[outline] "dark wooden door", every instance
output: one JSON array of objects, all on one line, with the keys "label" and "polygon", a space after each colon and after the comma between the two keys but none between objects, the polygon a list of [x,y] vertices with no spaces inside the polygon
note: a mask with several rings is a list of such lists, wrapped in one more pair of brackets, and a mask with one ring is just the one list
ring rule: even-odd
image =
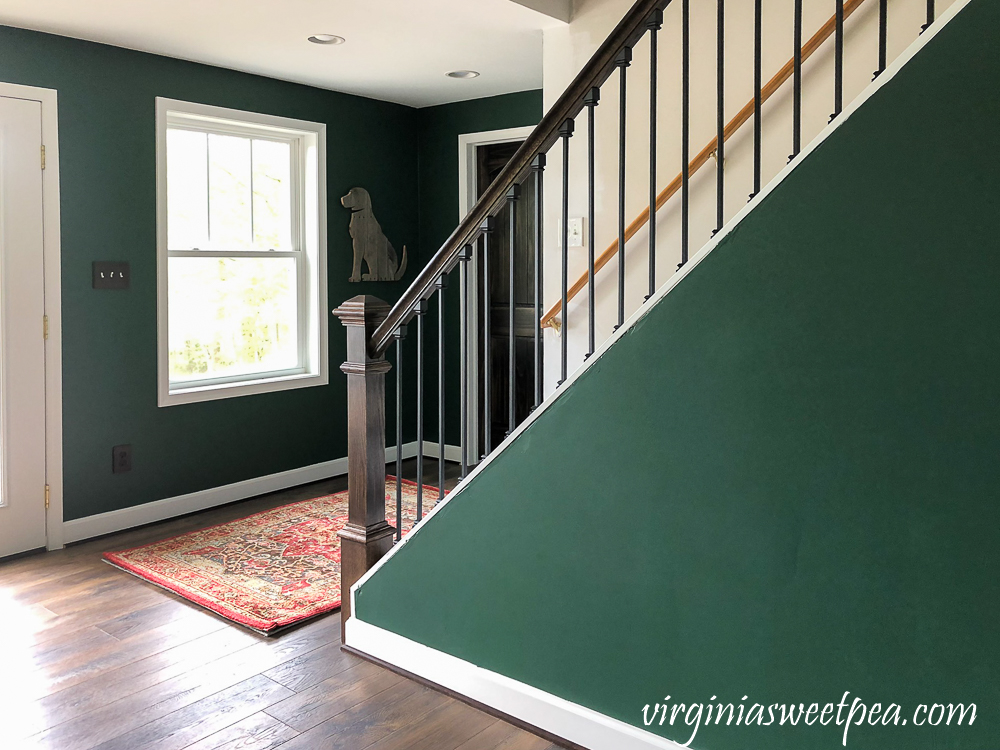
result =
[{"label": "dark wooden door", "polygon": [[[510,282],[510,211],[506,206],[498,215],[489,250],[489,289],[485,300],[481,283],[479,287],[480,322],[485,303],[490,305],[490,323],[489,342],[491,359],[490,386],[491,401],[490,430],[492,446],[498,445],[509,431],[509,309],[511,293]],[[535,366],[534,343],[535,319],[534,300],[535,264],[534,215],[535,211],[534,180],[533,174],[522,186],[520,199],[517,203],[515,222],[515,271],[513,295],[515,310],[515,415],[517,425],[529,415],[534,401],[534,378]],[[482,146],[477,149],[477,197],[482,194],[516,152],[520,142]],[[485,439],[484,400],[480,397],[480,441]],[[480,383],[483,383],[485,356],[480,342]]]}]

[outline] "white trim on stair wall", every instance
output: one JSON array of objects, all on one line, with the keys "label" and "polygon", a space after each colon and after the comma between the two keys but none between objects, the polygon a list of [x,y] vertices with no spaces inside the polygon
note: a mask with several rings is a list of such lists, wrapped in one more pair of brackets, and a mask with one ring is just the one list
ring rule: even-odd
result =
[{"label": "white trim on stair wall", "polygon": [[560,738],[594,750],[681,750],[684,746],[600,713],[424,645],[352,617],[346,623],[347,640],[352,647],[362,652],[503,713]]},{"label": "white trim on stair wall", "polygon": [[[94,515],[62,523],[65,544],[117,532],[277,491],[346,474],[348,465],[348,458],[339,458],[325,462],[156,501],[132,507]],[[445,460],[458,462],[462,459],[460,446],[445,445]],[[438,455],[438,444],[424,441],[425,458],[436,459]],[[403,456],[406,460],[417,455],[417,441],[403,444]],[[386,463],[396,460],[396,447],[386,447]]]},{"label": "white trim on stair wall", "polygon": [[[562,700],[526,685],[520,691],[518,701],[494,685],[503,683],[509,691],[520,684],[450,656],[358,620],[356,615],[346,622],[346,645],[466,696],[528,723],[589,748],[678,748],[677,744],[661,745],[626,744],[636,731],[645,734],[635,727],[598,714],[604,722],[605,731],[611,732],[615,726],[621,729],[616,741],[599,744],[593,735],[582,734],[583,739],[576,739],[543,723],[553,701]],[[626,335],[660,300],[668,294],[806,159],[884,85],[894,78],[904,66],[966,7],[971,0],[956,1],[922,34],[831,123],[780,172],[666,283],[569,376],[559,389],[536,409],[442,501],[351,588],[352,613],[358,612],[355,594],[360,587],[408,543],[412,542],[434,515],[460,495],[472,480],[493,460],[506,449],[620,339]],[[450,675],[449,668],[461,669],[462,686],[457,688],[444,681],[458,679]],[[568,711],[574,704],[562,701],[563,709]],[[579,712],[596,713],[575,705]]]}]

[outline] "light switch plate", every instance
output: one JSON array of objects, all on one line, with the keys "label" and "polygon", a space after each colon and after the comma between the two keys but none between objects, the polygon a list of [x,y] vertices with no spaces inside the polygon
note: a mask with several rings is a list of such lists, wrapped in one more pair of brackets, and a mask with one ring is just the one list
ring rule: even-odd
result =
[{"label": "light switch plate", "polygon": [[579,217],[568,219],[568,247],[584,247],[584,218]]},{"label": "light switch plate", "polygon": [[129,288],[130,282],[130,270],[128,262],[112,261],[94,261],[93,266],[93,289],[125,290]]}]

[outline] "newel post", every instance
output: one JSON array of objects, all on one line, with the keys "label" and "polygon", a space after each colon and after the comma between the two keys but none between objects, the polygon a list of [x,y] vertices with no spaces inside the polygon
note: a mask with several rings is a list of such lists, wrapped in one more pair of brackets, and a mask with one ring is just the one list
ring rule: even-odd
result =
[{"label": "newel post", "polygon": [[350,588],[392,547],[395,530],[385,519],[385,376],[392,366],[381,355],[372,356],[368,348],[371,335],[391,310],[387,303],[373,296],[359,295],[345,302],[333,312],[347,329],[347,360],[341,367],[348,380],[348,462],[349,516],[347,525],[339,533],[341,544],[341,577],[342,597],[341,614],[342,638],[347,619],[351,616]]}]

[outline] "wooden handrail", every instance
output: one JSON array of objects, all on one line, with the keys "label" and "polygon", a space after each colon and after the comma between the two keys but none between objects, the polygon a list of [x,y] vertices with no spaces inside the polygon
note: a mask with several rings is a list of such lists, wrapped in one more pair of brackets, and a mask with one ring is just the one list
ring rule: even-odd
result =
[{"label": "wooden handrail", "polygon": [[[801,52],[803,62],[813,55],[834,32],[836,27],[835,15],[822,26],[820,30],[803,45]],[[794,70],[794,56],[779,71],[761,90],[762,103],[767,101],[792,75]],[[755,103],[752,98],[726,126],[723,132],[724,143],[744,124],[753,116]],[[689,175],[693,175],[712,158],[713,153],[717,150],[718,137],[716,135],[689,164]],[[682,186],[682,173],[678,175],[663,191],[658,194],[655,205],[657,212]],[[650,213],[648,205],[627,227],[625,233],[626,242],[649,222]],[[595,273],[602,269],[618,252],[618,242],[617,237],[595,261],[594,266]],[[555,318],[562,312],[562,304],[560,299],[541,318],[541,327],[551,327]],[[571,300],[588,285],[589,270],[583,274],[567,291],[567,300]],[[846,0],[844,7],[844,19],[855,12],[866,0]]]},{"label": "wooden handrail", "polygon": [[616,58],[624,47],[633,45],[647,32],[647,22],[654,11],[665,9],[672,0],[638,0],[536,127],[456,229],[426,265],[396,303],[369,340],[369,351],[372,356],[382,355],[393,340],[393,332],[412,318],[419,302],[433,295],[437,279],[454,267],[464,246],[476,238],[484,221],[499,210],[509,189],[526,175],[536,157],[546,152],[559,138],[559,129],[567,119],[575,118],[582,109],[584,97],[593,87],[601,85],[613,71]]}]

